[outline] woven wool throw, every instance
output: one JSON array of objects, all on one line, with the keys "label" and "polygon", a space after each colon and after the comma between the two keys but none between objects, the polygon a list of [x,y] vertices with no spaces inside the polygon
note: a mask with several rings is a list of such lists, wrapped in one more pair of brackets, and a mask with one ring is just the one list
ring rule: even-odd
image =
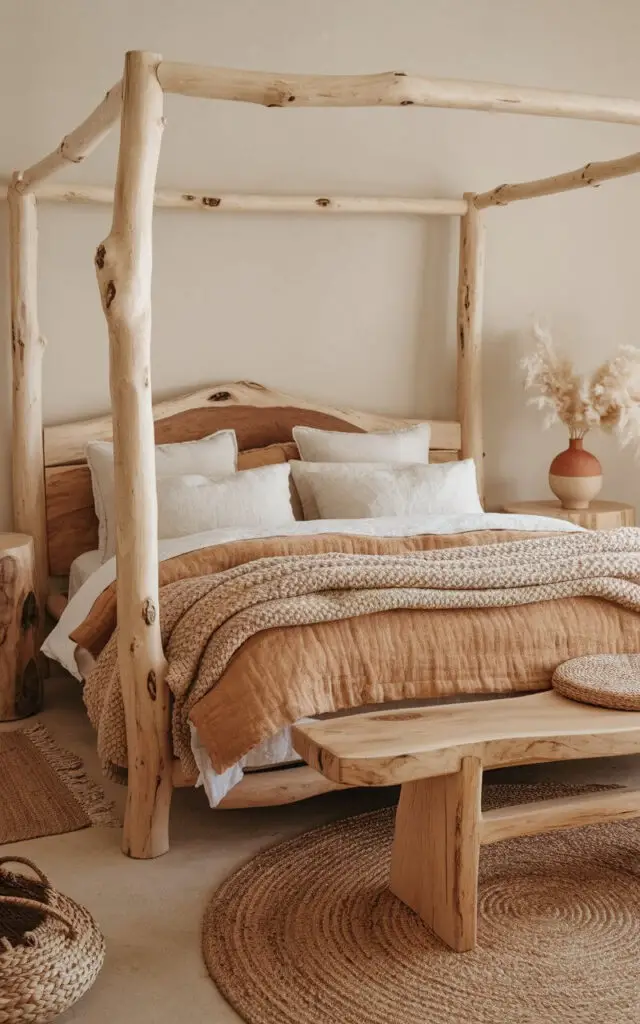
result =
[{"label": "woven wool throw", "polygon": [[[473,546],[398,555],[329,554],[262,558],[222,572],[167,584],[160,592],[162,639],[169,666],[167,681],[173,696],[173,746],[186,772],[198,773],[191,750],[188,718],[192,707],[215,686],[240,646],[260,631],[276,627],[322,623],[394,609],[454,609],[507,607],[578,597],[600,598],[640,612],[640,529],[626,528],[613,531],[573,533],[484,546]],[[105,647],[85,687],[85,702],[98,735],[99,754],[106,770],[126,768],[125,723],[118,668],[116,631]]]}]

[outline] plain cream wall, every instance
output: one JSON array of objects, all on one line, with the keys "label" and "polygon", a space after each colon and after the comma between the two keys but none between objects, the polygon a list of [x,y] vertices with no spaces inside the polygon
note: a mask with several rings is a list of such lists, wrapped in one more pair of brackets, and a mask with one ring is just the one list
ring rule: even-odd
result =
[{"label": "plain cream wall", "polygon": [[[390,69],[640,97],[640,67],[637,61],[640,9],[634,0],[535,0],[268,0],[113,0],[106,6],[83,0],[0,0],[0,174],[38,160],[83,118],[120,74],[126,48],[154,49],[171,59],[254,68],[332,73],[360,73]],[[456,225],[440,220],[160,213],[156,217],[153,383],[158,396],[226,379],[251,379],[329,402],[400,414],[453,416]],[[560,120],[418,109],[274,110],[169,97],[159,184],[189,188],[455,196],[509,181],[542,176],[639,149],[640,128]],[[489,501],[547,496],[546,473],[551,457],[565,445],[561,428],[543,434],[537,413],[525,406],[518,362],[533,317],[544,319],[586,369],[607,357],[619,343],[636,344],[640,177],[580,192],[488,212],[484,398]],[[94,247],[108,231],[108,213],[91,209],[44,207],[41,214],[41,323],[49,342],[45,367],[45,408],[47,423],[98,413],[108,406],[107,340],[91,265]],[[631,454],[595,434],[588,444],[604,460],[605,496],[638,502],[638,470]],[[0,351],[0,528],[9,525],[9,342]],[[111,139],[72,179],[111,182],[117,144]],[[7,323],[6,211],[0,203],[0,317]]]}]

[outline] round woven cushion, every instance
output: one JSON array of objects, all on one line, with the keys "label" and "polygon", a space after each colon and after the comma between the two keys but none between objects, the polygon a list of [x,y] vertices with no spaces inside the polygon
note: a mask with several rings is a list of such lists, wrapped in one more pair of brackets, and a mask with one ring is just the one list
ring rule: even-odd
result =
[{"label": "round woven cushion", "polygon": [[640,711],[640,654],[602,654],[582,657],[570,660],[561,665],[555,670],[552,680],[552,686],[559,693],[574,700],[612,709],[635,711]]}]

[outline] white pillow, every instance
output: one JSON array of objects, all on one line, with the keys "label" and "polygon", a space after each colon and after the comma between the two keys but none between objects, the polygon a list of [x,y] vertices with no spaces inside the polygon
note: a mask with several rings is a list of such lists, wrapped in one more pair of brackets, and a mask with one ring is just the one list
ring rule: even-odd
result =
[{"label": "white pillow", "polygon": [[[387,432],[355,433],[325,430],[297,425],[292,432],[302,460],[317,463],[429,463],[430,423],[422,423],[411,427]],[[321,518],[313,493],[303,474],[293,478],[307,520]]]},{"label": "white pillow", "polygon": [[412,464],[406,465],[355,464],[290,462],[293,479],[300,494],[306,518],[310,518],[304,503],[304,493],[310,490],[320,518],[340,519],[439,514],[462,514],[482,512],[483,508],[479,499],[474,462],[470,460],[430,465]]},{"label": "white pillow", "polygon": [[315,462],[368,463],[429,463],[430,423],[421,423],[417,425],[395,431],[358,433],[325,430],[297,425],[292,432],[302,460]]},{"label": "white pillow", "polygon": [[[237,442],[234,430],[224,430],[197,441],[160,445],[156,446],[156,472],[158,479],[192,473],[196,473],[212,477],[226,476],[235,473],[237,461]],[[95,508],[99,523],[99,548],[102,564],[115,554],[116,538],[113,442],[92,442],[86,445],[85,453],[90,468]]]},{"label": "white pillow", "polygon": [[289,479],[290,472],[288,462],[242,471],[215,481],[200,475],[185,475],[165,478],[158,481],[158,529],[159,539],[173,538],[225,527],[262,527],[270,529],[295,522],[290,500]]}]

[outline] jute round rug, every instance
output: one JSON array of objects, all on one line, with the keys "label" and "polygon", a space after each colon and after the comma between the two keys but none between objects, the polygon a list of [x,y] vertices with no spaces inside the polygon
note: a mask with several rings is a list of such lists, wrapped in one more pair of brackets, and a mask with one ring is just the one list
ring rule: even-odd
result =
[{"label": "jute round rug", "polygon": [[[503,842],[482,849],[478,948],[460,955],[443,946],[413,913],[388,892],[387,884],[394,809],[386,809],[329,824],[258,855],[222,885],[206,910],[202,947],[209,973],[227,1000],[249,1024],[536,1024],[637,1024],[640,1019],[640,827],[633,822],[601,825]],[[526,787],[496,786],[489,788],[489,806],[558,795],[558,787]]]}]

